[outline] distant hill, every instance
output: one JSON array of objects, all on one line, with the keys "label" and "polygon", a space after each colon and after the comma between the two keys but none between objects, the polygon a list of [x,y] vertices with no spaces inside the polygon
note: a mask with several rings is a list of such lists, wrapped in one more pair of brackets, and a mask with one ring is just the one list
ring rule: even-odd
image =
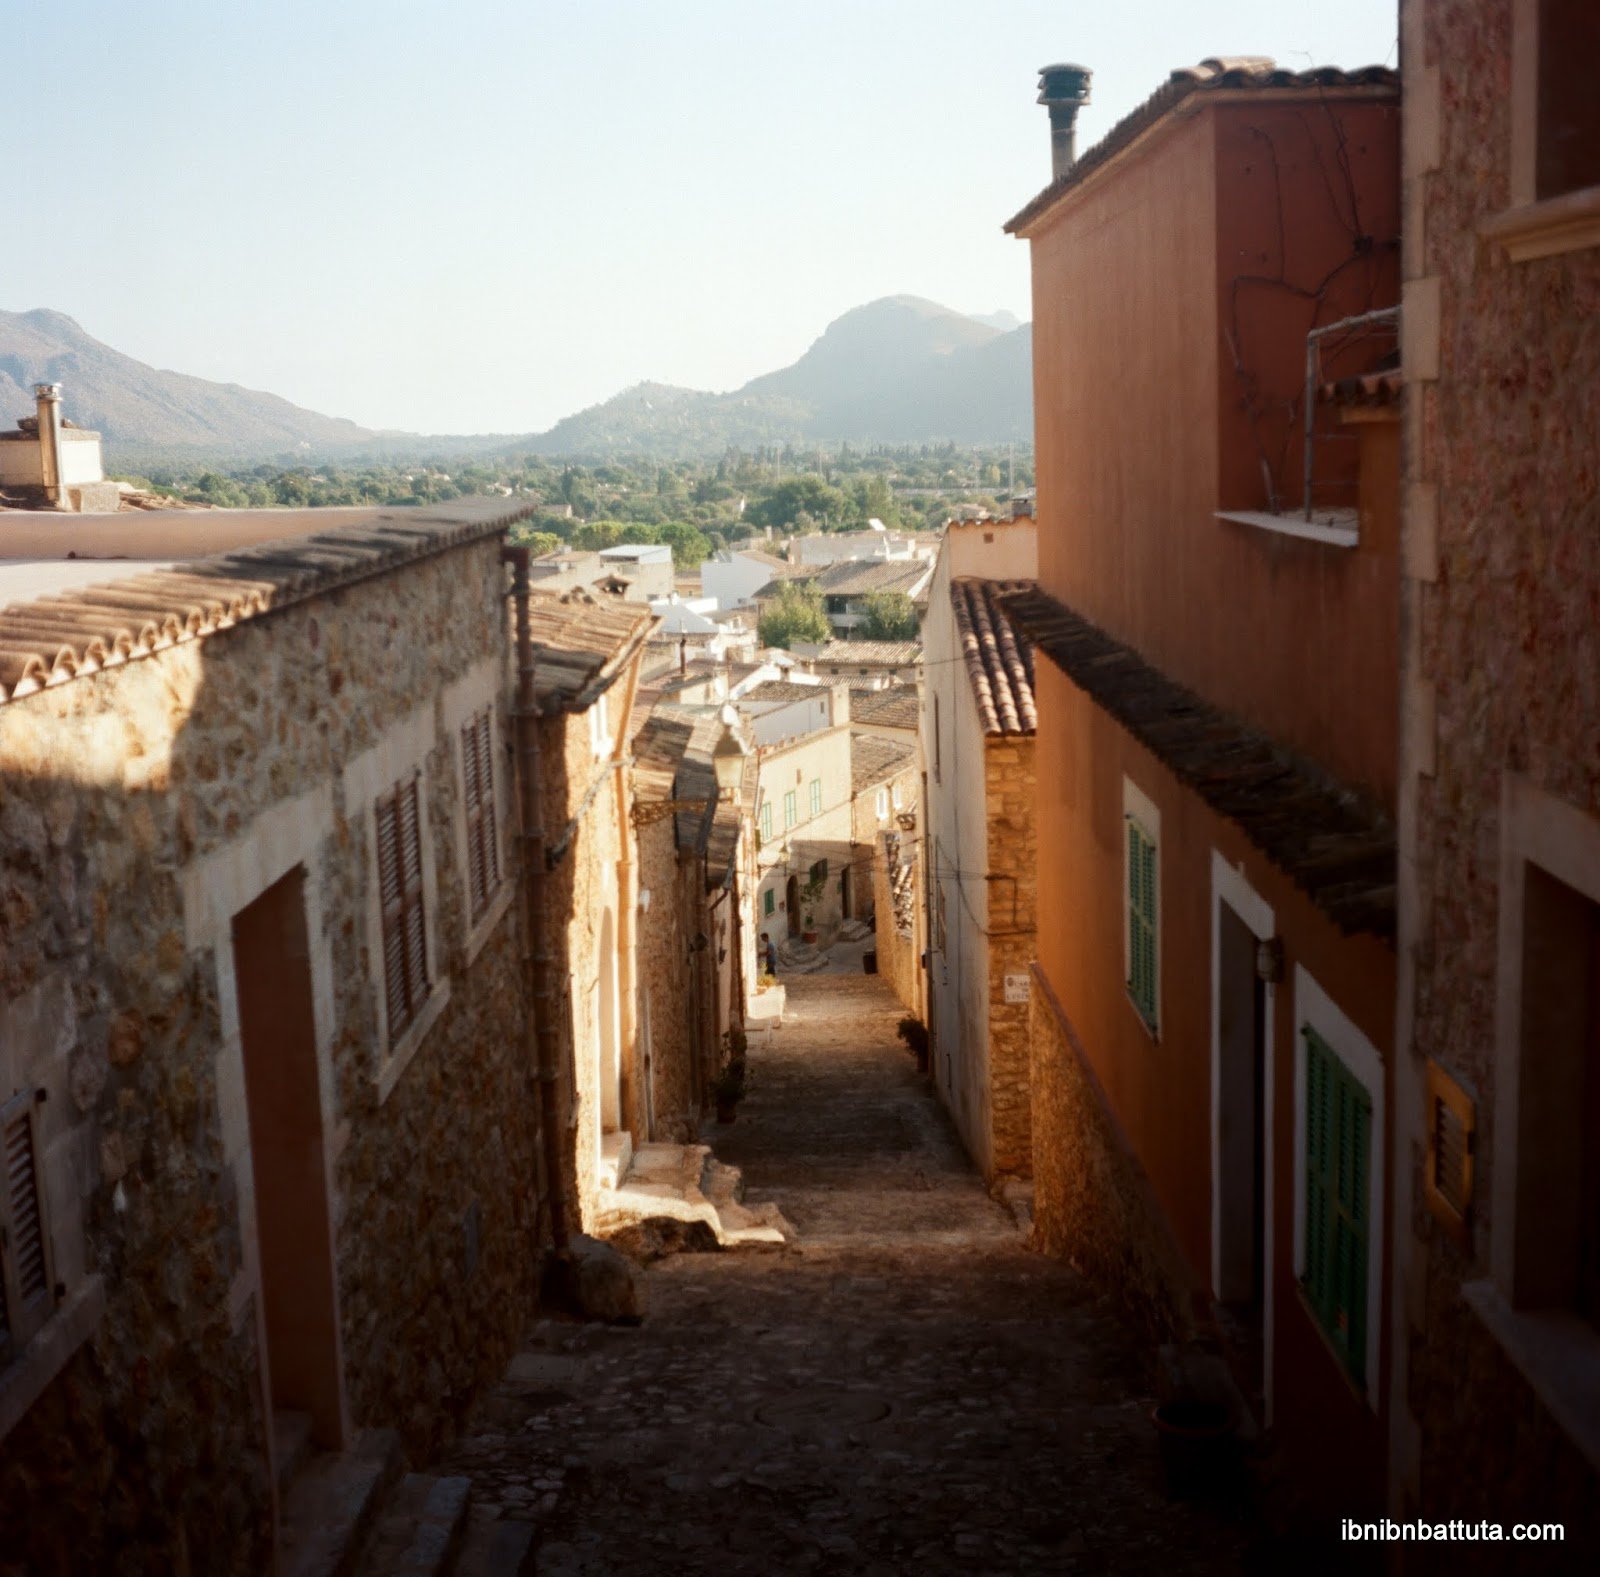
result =
[{"label": "distant hill", "polygon": [[35,382],[63,383],[65,413],[77,424],[101,431],[112,469],[135,469],[156,463],[383,458],[407,460],[514,449],[595,459],[619,453],[683,459],[783,443],[1031,442],[1031,330],[982,321],[915,297],[897,295],[856,308],[833,322],[794,365],[758,377],[728,394],[642,383],[537,435],[430,436],[369,429],[296,406],[276,395],[153,368],[96,340],[70,317],[50,309],[0,313],[0,429],[33,412]]},{"label": "distant hill", "polygon": [[258,455],[301,452],[324,454],[374,442],[380,435],[349,421],[305,410],[275,395],[154,368],[93,339],[73,318],[47,308],[18,313],[0,311],[0,427],[34,411],[33,385],[39,381],[65,384],[64,411],[77,424],[100,431],[112,464],[136,453]]},{"label": "distant hill", "polygon": [[653,384],[642,384],[562,421],[532,442],[538,453],[582,455],[625,453],[690,456],[774,442],[880,443],[1032,441],[1031,331],[1026,324],[1007,331],[919,298],[897,295],[856,308],[833,322],[796,363],[721,395]]}]

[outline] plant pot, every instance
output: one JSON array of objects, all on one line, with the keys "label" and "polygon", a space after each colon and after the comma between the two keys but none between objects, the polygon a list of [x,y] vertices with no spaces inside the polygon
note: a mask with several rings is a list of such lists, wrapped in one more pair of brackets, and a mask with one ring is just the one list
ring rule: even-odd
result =
[{"label": "plant pot", "polygon": [[1177,1400],[1158,1405],[1150,1415],[1157,1431],[1168,1494],[1175,1499],[1218,1496],[1230,1492],[1236,1485],[1241,1462],[1234,1410],[1223,1401]]},{"label": "plant pot", "polygon": [[716,1102],[716,1120],[718,1124],[725,1125],[732,1124],[736,1119],[737,1101],[733,1099],[724,1100],[719,1098]]},{"label": "plant pot", "polygon": [[929,1049],[925,1046],[917,1048],[915,1052],[917,1069],[919,1074],[927,1074],[929,1070]]},{"label": "plant pot", "polygon": [[815,930],[807,929],[802,932],[802,939],[809,945],[814,945],[818,939],[818,934]]},{"label": "plant pot", "polygon": [[878,958],[876,949],[868,949],[863,952],[862,958],[863,972],[869,975],[874,975],[878,973]]}]

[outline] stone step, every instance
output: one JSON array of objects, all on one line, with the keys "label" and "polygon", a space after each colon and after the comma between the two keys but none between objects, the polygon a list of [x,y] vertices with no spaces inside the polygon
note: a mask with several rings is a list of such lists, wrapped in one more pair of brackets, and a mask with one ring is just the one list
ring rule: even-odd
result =
[{"label": "stone step", "polygon": [[479,1511],[471,1513],[454,1569],[454,1577],[525,1577],[535,1571],[534,1547],[537,1533],[536,1524],[525,1521],[501,1519]]},{"label": "stone step", "polygon": [[466,1530],[472,1482],[464,1477],[442,1477],[413,1473],[405,1475],[391,1492],[382,1509],[360,1567],[361,1577],[442,1577],[454,1569],[454,1559]]},{"label": "stone step", "polygon": [[[634,1252],[635,1226],[651,1222],[703,1223],[720,1247],[780,1247],[794,1234],[775,1205],[744,1208],[741,1170],[717,1161],[707,1145],[647,1144],[637,1150],[632,1167],[618,1188],[606,1195],[595,1228],[601,1238],[616,1237],[625,1252]],[[690,1247],[693,1240],[680,1240],[678,1247]]]},{"label": "stone step", "polygon": [[307,1413],[289,1410],[275,1410],[272,1417],[273,1439],[273,1453],[280,1501],[286,1498],[289,1488],[310,1457],[312,1450],[311,1440],[312,1420]]},{"label": "stone step", "polygon": [[365,1430],[344,1453],[319,1453],[311,1458],[296,1477],[284,1498],[277,1567],[280,1577],[353,1577],[365,1542],[387,1490],[399,1475],[401,1458],[398,1434],[391,1430]]}]

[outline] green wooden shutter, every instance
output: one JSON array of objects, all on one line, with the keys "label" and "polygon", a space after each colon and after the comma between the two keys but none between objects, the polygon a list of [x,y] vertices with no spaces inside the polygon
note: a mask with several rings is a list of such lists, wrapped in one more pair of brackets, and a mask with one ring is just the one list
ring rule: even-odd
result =
[{"label": "green wooden shutter", "polygon": [[1127,823],[1128,990],[1137,1009],[1153,1031],[1157,1024],[1157,898],[1158,890],[1156,845],[1138,822],[1129,816]]},{"label": "green wooden shutter", "polygon": [[1322,1037],[1307,1025],[1301,1030],[1306,1044],[1305,1261],[1302,1281],[1310,1306],[1352,1377],[1359,1383],[1365,1380],[1368,1248],[1370,1228],[1371,1099]]}]

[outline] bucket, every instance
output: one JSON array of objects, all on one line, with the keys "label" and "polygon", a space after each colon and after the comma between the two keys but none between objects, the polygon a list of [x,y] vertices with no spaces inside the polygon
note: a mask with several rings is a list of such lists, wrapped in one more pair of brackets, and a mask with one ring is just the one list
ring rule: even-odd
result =
[{"label": "bucket", "polygon": [[1152,1420],[1157,1431],[1168,1494],[1175,1499],[1206,1497],[1226,1494],[1236,1486],[1240,1461],[1233,1408],[1223,1402],[1186,1399],[1162,1403],[1152,1411]]},{"label": "bucket", "polygon": [[878,972],[878,958],[876,949],[868,949],[862,953],[862,966],[865,974],[874,975]]}]

